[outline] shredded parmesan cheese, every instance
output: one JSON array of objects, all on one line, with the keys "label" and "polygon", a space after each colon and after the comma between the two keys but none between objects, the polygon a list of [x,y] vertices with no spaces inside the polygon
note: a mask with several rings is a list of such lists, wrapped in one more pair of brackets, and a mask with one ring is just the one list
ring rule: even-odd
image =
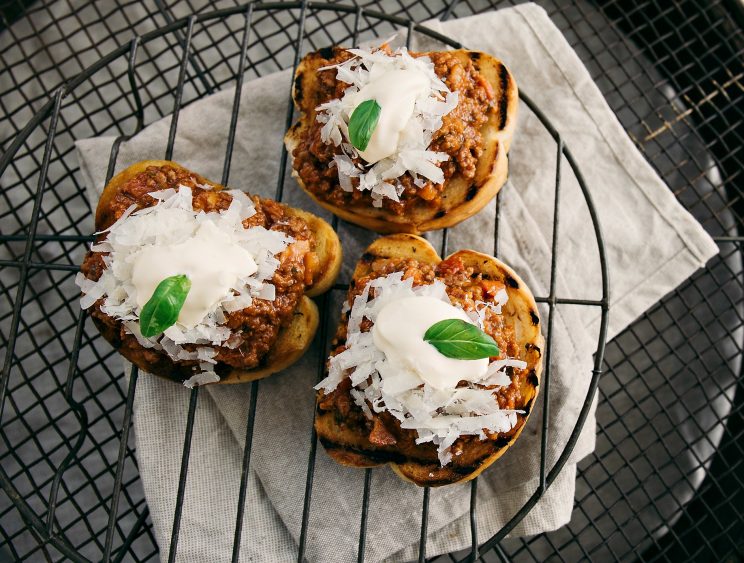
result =
[{"label": "shredded parmesan cheese", "polygon": [[[351,397],[370,420],[373,412],[389,411],[400,423],[401,428],[415,430],[418,436],[416,444],[431,442],[437,446],[438,456],[441,466],[447,465],[452,460],[451,447],[460,436],[475,435],[485,440],[485,429],[492,433],[507,432],[517,423],[518,410],[501,409],[494,395],[494,388],[509,386],[512,382],[506,368],[525,369],[528,363],[515,358],[506,358],[492,361],[483,377],[455,389],[436,389],[414,374],[394,369],[385,354],[375,345],[371,331],[361,332],[362,319],[366,318],[373,323],[385,305],[401,299],[418,296],[434,297],[451,305],[445,286],[439,279],[428,285],[413,286],[412,278],[404,279],[401,271],[371,280],[354,300],[349,312],[346,349],[330,359],[328,376],[315,387],[331,393],[347,376],[352,381]],[[477,302],[474,321],[482,325],[487,307],[498,313],[507,299],[505,290],[494,303]],[[369,299],[370,291],[373,287],[375,298]]]},{"label": "shredded parmesan cheese", "polygon": [[[442,117],[451,112],[458,104],[458,93],[451,91],[435,72],[433,62],[427,57],[413,57],[402,47],[390,55],[383,51],[361,48],[348,50],[354,57],[340,64],[322,68],[318,70],[336,69],[336,79],[350,85],[341,97],[318,106],[316,120],[322,124],[321,141],[342,148],[342,154],[336,155],[331,165],[337,168],[340,187],[346,191],[353,191],[352,179],[358,179],[357,190],[370,192],[374,206],[380,207],[384,197],[397,202],[404,189],[399,178],[408,172],[413,177],[414,185],[421,188],[427,180],[439,185],[444,182],[444,175],[438,164],[450,158],[446,153],[429,150],[434,133],[442,127]],[[352,159],[361,155],[350,142],[348,123],[358,101],[360,91],[387,73],[402,70],[423,75],[429,82],[428,86],[415,96],[413,112],[409,120],[402,127],[398,143],[393,154],[376,162],[370,166],[356,165]]]},{"label": "shredded parmesan cheese", "polygon": [[[294,240],[283,233],[259,227],[244,228],[243,221],[256,213],[252,200],[240,190],[226,190],[232,197],[229,209],[208,213],[193,210],[191,188],[181,185],[176,189],[168,189],[149,193],[158,204],[136,211],[134,204],[108,229],[106,239],[91,246],[91,251],[104,253],[103,260],[106,267],[98,281],[92,281],[79,272],[75,281],[82,291],[81,307],[87,309],[102,299],[100,311],[122,322],[127,332],[133,334],[142,347],[163,351],[172,361],[199,361],[199,370],[185,383],[187,387],[220,380],[214,371],[216,353],[214,346],[238,347],[242,341],[241,331],[234,332],[224,325],[227,313],[243,309],[251,305],[254,298],[273,300],[275,296],[275,286],[269,282],[280,263],[276,257]],[[132,277],[134,259],[143,248],[173,244],[189,239],[204,224],[208,222],[223,235],[224,239],[246,251],[254,260],[257,268],[253,274],[238,279],[198,322],[188,327],[176,322],[161,335],[147,338],[140,333],[137,290]],[[187,344],[196,345],[193,351],[183,347]],[[202,256],[206,262],[210,256]]]}]

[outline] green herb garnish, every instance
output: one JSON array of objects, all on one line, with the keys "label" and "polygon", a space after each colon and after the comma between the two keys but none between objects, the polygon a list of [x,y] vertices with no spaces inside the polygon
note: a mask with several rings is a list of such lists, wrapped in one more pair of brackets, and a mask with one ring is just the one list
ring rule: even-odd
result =
[{"label": "green herb garnish", "polygon": [[140,316],[140,332],[145,337],[152,337],[162,332],[169,327],[175,324],[191,287],[191,282],[186,275],[175,275],[165,279],[158,284],[152,296],[143,307]]},{"label": "green herb garnish", "polygon": [[363,102],[355,108],[350,118],[348,126],[350,140],[353,146],[361,151],[366,150],[372,135],[378,123],[381,111],[381,107],[374,98]]},{"label": "green herb garnish", "polygon": [[493,338],[476,326],[461,319],[447,319],[438,322],[429,327],[424,336],[424,340],[431,344],[443,355],[450,358],[469,360],[473,360],[491,357],[500,355],[499,349]]}]

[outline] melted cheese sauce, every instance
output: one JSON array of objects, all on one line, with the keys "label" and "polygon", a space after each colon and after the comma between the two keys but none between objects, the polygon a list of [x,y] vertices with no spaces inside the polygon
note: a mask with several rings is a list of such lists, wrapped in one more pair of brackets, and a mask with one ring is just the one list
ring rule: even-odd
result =
[{"label": "melted cheese sauce", "polygon": [[430,344],[423,339],[426,330],[435,323],[447,319],[457,318],[473,323],[463,310],[434,297],[416,296],[391,301],[381,309],[371,330],[374,343],[386,356],[392,368],[410,382],[412,377],[437,389],[455,389],[459,381],[476,381],[482,379],[488,368],[489,358],[477,360],[462,360],[446,357]]},{"label": "melted cheese sauce", "polygon": [[132,282],[136,290],[136,301],[140,310],[152,296],[159,283],[167,277],[183,274],[189,278],[192,285],[178,318],[178,323],[188,328],[192,328],[202,320],[230,291],[240,278],[248,277],[257,271],[257,266],[253,256],[246,250],[233,242],[228,234],[222,231],[212,221],[205,221],[192,236],[177,244],[152,245],[142,248],[130,258],[132,265]]},{"label": "melted cheese sauce", "polygon": [[430,80],[424,73],[414,69],[404,70],[390,70],[382,72],[375,76],[374,69],[379,67],[373,67],[370,78],[370,82],[353,95],[353,109],[366,100],[375,99],[381,108],[379,120],[366,149],[358,153],[368,163],[373,164],[396,153],[400,141],[401,135],[413,114],[416,98],[430,89]]}]

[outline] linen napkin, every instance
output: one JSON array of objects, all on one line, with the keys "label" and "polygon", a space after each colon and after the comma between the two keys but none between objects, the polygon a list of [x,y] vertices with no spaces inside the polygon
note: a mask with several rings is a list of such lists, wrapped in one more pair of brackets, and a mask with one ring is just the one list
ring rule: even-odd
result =
[{"label": "linen napkin", "polygon": [[[526,5],[430,26],[471,48],[489,52],[506,62],[520,87],[546,114],[572,152],[594,200],[603,233],[612,286],[609,336],[616,334],[718,252],[716,245],[679,203],[632,144],[575,53],[541,7]],[[284,561],[296,558],[302,514],[318,364],[325,352],[317,342],[293,368],[260,382],[241,544],[241,560]],[[209,386],[199,392],[177,559],[185,561],[228,561],[231,554],[250,386]],[[549,293],[556,144],[536,117],[521,103],[518,127],[510,155],[510,180],[501,191],[498,256],[515,268],[537,296]],[[138,462],[156,536],[164,559],[169,547],[189,393],[180,386],[142,374],[136,390],[134,420]],[[599,310],[593,307],[559,306],[554,310],[547,457],[549,469],[561,454],[586,397],[598,336]],[[290,76],[286,70],[244,84],[229,185],[270,197],[276,184]],[[309,561],[346,561],[356,557],[365,472],[337,466],[318,447],[306,550]],[[482,541],[500,529],[533,493],[538,484],[543,401],[539,403],[516,445],[480,477],[478,484],[477,532]],[[381,468],[373,471],[365,556],[368,561],[412,559],[417,555],[423,491]],[[586,204],[569,165],[563,159],[556,289],[560,297],[599,299],[601,282],[597,244]],[[234,91],[227,90],[191,104],[180,112],[173,159],[211,179],[220,179]],[[557,528],[569,521],[572,509],[576,463],[595,448],[592,412],[564,470],[513,533],[530,535]],[[470,545],[469,484],[431,489],[427,545],[427,556],[456,550]],[[103,186],[112,137],[78,141],[76,145],[92,208]],[[171,119],[155,122],[119,148],[117,171],[141,159],[163,156]],[[450,231],[449,246],[493,252],[495,205],[491,205]],[[341,223],[340,234],[346,255],[341,279],[346,282],[357,258],[375,234]],[[329,217],[306,197],[287,174],[284,201]],[[331,294],[329,330],[337,323],[343,294]],[[442,47],[415,35],[412,47],[423,50]],[[439,233],[429,235],[438,244]]]}]

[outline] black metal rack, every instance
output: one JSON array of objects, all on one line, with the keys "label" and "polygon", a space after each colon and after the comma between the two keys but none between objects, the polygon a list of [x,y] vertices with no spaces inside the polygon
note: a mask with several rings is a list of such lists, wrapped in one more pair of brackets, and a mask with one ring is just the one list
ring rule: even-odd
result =
[{"label": "black metal rack", "polygon": [[[44,93],[33,98],[24,90],[34,78],[23,78],[15,62],[9,63],[12,90],[23,95],[27,108],[3,107],[14,132],[9,136],[0,165],[6,211],[2,209],[2,249],[9,257],[0,261],[2,300],[14,306],[0,315],[0,333],[7,351],[0,387],[1,422],[0,485],[12,502],[0,510],[3,544],[15,558],[142,560],[158,555],[128,435],[138,373],[134,370],[125,389],[112,365],[114,355],[77,309],[77,291],[70,285],[93,227],[90,218],[70,211],[85,198],[71,151],[74,138],[116,133],[107,177],[113,173],[119,144],[156,117],[173,113],[166,157],[171,157],[180,107],[229,84],[237,84],[222,181],[228,181],[239,99],[244,78],[297,64],[304,47],[349,42],[402,27],[429,35],[453,47],[455,43],[412,22],[435,16],[452,17],[494,7],[459,3],[373,2],[363,6],[306,2],[233,4],[196,8],[189,1],[172,5],[132,3],[105,14],[98,7],[70,5],[64,16],[51,10],[52,3],[30,6],[23,16],[36,36],[60,29],[59,44],[52,38],[40,50],[66,46],[81,69],[50,98]],[[680,357],[669,331],[705,338],[713,348],[717,334],[733,340],[741,323],[742,279],[729,257],[741,257],[741,179],[736,169],[718,181],[710,193],[698,194],[688,160],[705,172],[691,149],[685,162],[674,158],[675,124],[696,118],[691,133],[716,160],[719,171],[736,168],[741,140],[740,82],[741,31],[721,3],[707,9],[690,2],[670,9],[650,3],[631,7],[612,1],[595,13],[579,3],[553,9],[551,16],[566,33],[621,116],[632,135],[642,125],[647,129],[637,142],[679,196],[717,238],[724,254],[608,345],[598,417],[598,450],[581,464],[574,521],[563,530],[529,539],[503,540],[562,469],[585,418],[602,369],[608,285],[601,300],[581,302],[551,294],[537,299],[549,306],[548,332],[555,305],[597,306],[603,313],[591,389],[568,446],[553,468],[546,467],[543,448],[540,488],[507,525],[481,544],[472,525],[472,549],[451,559],[597,557],[597,542],[584,541],[589,532],[609,546],[629,522],[614,522],[614,532],[600,525],[585,509],[595,498],[612,519],[613,509],[645,490],[639,462],[649,464],[638,441],[638,456],[613,460],[612,448],[641,434],[623,419],[658,390],[650,387],[634,395],[629,411],[619,413],[616,403],[628,393],[619,382],[623,371],[632,373],[631,385],[641,383],[649,365],[635,367],[638,357],[674,357],[686,362],[710,362],[702,353]],[[645,544],[620,552],[610,547],[610,556],[649,559],[723,557],[738,548],[733,529],[744,517],[733,499],[742,497],[742,482],[736,471],[742,460],[742,384],[739,378],[730,409],[716,420],[724,434],[716,455],[698,459],[708,475],[692,501],[683,504],[666,529],[645,527]],[[602,74],[602,62],[583,47],[581,26],[596,25],[598,13],[642,40],[694,110],[671,122],[647,92],[626,100],[623,80],[641,85],[648,76]],[[105,25],[113,37],[134,38],[104,52],[93,42],[94,63],[87,66],[66,34],[66,21],[86,33],[85,20]],[[191,394],[169,559],[175,556],[198,389]],[[741,339],[697,380],[701,387],[717,384],[716,370],[735,370],[742,353]],[[312,496],[316,439],[312,434],[298,560],[304,555]],[[591,202],[571,155],[537,107],[525,96],[521,98],[550,131],[581,183],[597,234],[600,254],[603,248]],[[635,473],[639,484],[607,503],[603,494],[618,467]],[[249,467],[258,382],[252,383],[243,467]],[[630,40],[605,40],[603,45],[622,71]],[[358,552],[363,559],[371,470],[366,472]],[[651,433],[650,445],[666,447],[670,434],[654,430],[654,416],[639,411]],[[242,473],[234,545],[240,545],[247,470]],[[137,76],[142,65],[153,65],[163,77],[162,84],[144,85]],[[429,494],[424,489],[419,560],[425,559]],[[699,54],[692,65],[667,48],[677,39]],[[634,111],[640,100],[651,106],[661,122],[656,129]],[[691,22],[698,32],[688,41],[683,33],[658,33],[664,22],[683,27]],[[321,340],[326,347],[328,324],[336,318],[322,297]],[[728,298],[730,313],[717,319],[699,318],[695,311],[723,311],[719,296]],[[283,149],[275,197],[282,198],[287,156]],[[696,51],[706,41],[720,41],[725,32],[730,39],[726,54],[719,47]],[[694,22],[698,12],[724,23],[701,30]],[[638,514],[648,507],[663,515],[661,502],[650,495]],[[324,28],[332,24],[342,25],[347,35],[329,37]],[[729,382],[710,394],[711,399],[734,394]],[[681,24],[673,18],[692,6],[699,10]],[[54,16],[44,28],[35,27],[35,14]],[[720,94],[706,94],[701,84],[712,79]],[[476,480],[471,489],[471,523],[475,513]],[[549,394],[549,372],[546,368],[542,399]],[[74,187],[68,195],[51,188],[65,184]],[[651,476],[661,477],[666,466],[652,467]],[[16,119],[31,108],[38,111],[29,119]],[[27,38],[8,29],[22,47]],[[557,207],[561,170],[557,171],[555,197]],[[292,107],[288,97],[287,127],[292,121]],[[725,524],[714,516],[728,509]],[[114,13],[126,21],[108,24]],[[447,235],[442,236],[442,254],[446,254]],[[94,117],[92,102],[103,104]],[[708,74],[694,74],[709,64]],[[663,374],[669,384],[678,380]]]}]

